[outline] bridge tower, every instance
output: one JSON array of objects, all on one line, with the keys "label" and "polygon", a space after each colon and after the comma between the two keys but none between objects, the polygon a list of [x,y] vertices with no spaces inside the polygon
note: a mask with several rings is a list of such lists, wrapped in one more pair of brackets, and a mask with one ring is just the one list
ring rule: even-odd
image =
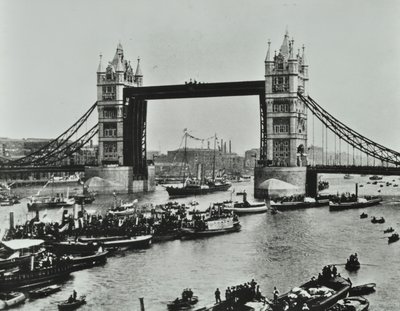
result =
[{"label": "bridge tower", "polygon": [[269,41],[265,64],[265,106],[261,108],[262,122],[261,146],[259,166],[255,168],[255,196],[260,197],[265,196],[265,190],[261,184],[267,179],[276,178],[293,184],[305,189],[307,157],[307,109],[305,105],[298,97],[298,92],[305,94],[308,80],[308,66],[305,55],[305,49],[295,51],[294,40],[290,40],[288,31],[286,31],[280,50],[272,55],[270,43]]},{"label": "bridge tower", "polygon": [[123,165],[124,161],[123,156],[123,88],[129,86],[142,86],[143,78],[138,60],[136,71],[134,72],[130,62],[124,58],[124,53],[122,45],[119,42],[114,57],[105,68],[102,63],[102,56],[100,56],[100,61],[97,72],[97,96],[99,124],[99,154],[98,165],[106,165],[110,164]]},{"label": "bridge tower", "polygon": [[140,192],[148,190],[147,180],[142,179],[139,183],[135,182],[135,178],[132,166],[126,165],[127,161],[124,156],[124,117],[126,113],[124,109],[123,90],[126,87],[141,87],[143,84],[143,75],[140,66],[140,59],[138,59],[137,65],[135,71],[131,65],[131,62],[125,59],[123,46],[119,42],[114,56],[107,66],[103,65],[102,57],[100,54],[100,60],[97,72],[97,102],[98,106],[99,142],[98,167],[89,167],[85,169],[85,176],[88,179],[96,176],[105,179],[104,185],[97,189],[91,189],[103,193],[116,191],[121,192]]}]

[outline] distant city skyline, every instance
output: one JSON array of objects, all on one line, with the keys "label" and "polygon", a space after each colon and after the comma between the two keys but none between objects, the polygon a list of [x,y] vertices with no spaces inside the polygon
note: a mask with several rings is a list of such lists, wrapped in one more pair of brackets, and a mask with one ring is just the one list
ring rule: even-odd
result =
[{"label": "distant city skyline", "polygon": [[[400,136],[392,134],[400,132],[400,123],[396,122],[400,114],[400,71],[400,40],[397,34],[400,24],[400,2],[393,0],[382,2],[367,0],[344,1],[290,0],[283,3],[277,0],[265,1],[184,1],[178,0],[166,1],[57,1],[43,0],[0,1],[0,64],[2,69],[0,75],[0,136],[14,138],[32,137],[55,138],[77,120],[96,101],[96,70],[101,52],[104,63],[111,61],[118,43],[122,44],[127,59],[133,62],[140,56],[145,85],[183,84],[191,78],[204,82],[264,80],[264,61],[269,38],[272,50],[279,50],[286,27],[295,41],[296,50],[305,44],[310,73],[309,94],[335,117],[367,137],[395,150],[400,150]],[[188,127],[198,137],[207,137],[215,133],[233,142],[232,150],[239,153],[259,146],[259,122],[258,99],[254,96],[179,100],[162,100],[149,102],[147,142],[149,150],[173,150],[179,145],[183,129]]]}]

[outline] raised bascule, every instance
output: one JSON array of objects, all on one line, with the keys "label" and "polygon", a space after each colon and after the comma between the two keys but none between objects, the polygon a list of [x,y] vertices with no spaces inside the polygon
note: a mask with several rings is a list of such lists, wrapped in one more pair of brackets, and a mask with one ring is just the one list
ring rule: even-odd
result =
[{"label": "raised bascule", "polygon": [[[122,44],[118,45],[114,58],[107,66],[103,66],[101,57],[97,73],[97,102],[71,127],[51,142],[36,152],[20,159],[3,163],[0,168],[0,179],[6,179],[14,174],[25,172],[68,172],[85,170],[85,178],[100,177],[110,183],[97,190],[105,192],[117,191],[130,193],[155,190],[154,166],[150,165],[146,158],[147,105],[153,100],[231,96],[257,96],[260,114],[260,154],[254,173],[254,197],[262,198],[266,194],[262,183],[268,179],[275,178],[288,182],[297,186],[310,196],[317,195],[317,176],[322,173],[400,175],[400,153],[379,144],[353,130],[331,115],[307,94],[308,68],[304,46],[297,50],[287,31],[279,51],[272,53],[269,41],[265,63],[265,79],[256,81],[209,83],[188,83],[177,85],[143,86],[143,76],[139,59],[135,70],[125,58]],[[75,166],[60,167],[60,161],[80,150],[97,132],[99,137],[98,166],[91,167]],[[318,119],[322,124],[322,154],[327,153],[320,164],[308,155],[308,115],[313,117],[313,132],[312,143],[314,147],[314,119]],[[98,124],[74,141],[72,139],[97,106],[98,112]],[[334,135],[335,160],[328,163],[328,130]],[[353,163],[351,164],[348,156],[347,164],[341,162],[341,143],[346,145],[350,154],[349,148],[353,148]],[[358,166],[355,160],[355,150],[361,154]],[[362,165],[362,155],[367,157],[366,165]]]}]

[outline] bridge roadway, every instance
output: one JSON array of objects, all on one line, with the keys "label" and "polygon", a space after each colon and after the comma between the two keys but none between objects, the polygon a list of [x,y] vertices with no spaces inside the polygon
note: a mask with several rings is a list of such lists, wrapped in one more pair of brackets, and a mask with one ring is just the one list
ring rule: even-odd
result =
[{"label": "bridge roadway", "polygon": [[85,165],[70,165],[68,166],[28,166],[30,167],[23,166],[19,167],[15,166],[8,166],[10,167],[4,166],[0,167],[0,179],[7,180],[23,179],[27,178],[31,176],[39,177],[39,175],[49,175],[46,177],[50,177],[50,174],[59,173],[64,173],[73,174],[77,172],[85,172]]}]

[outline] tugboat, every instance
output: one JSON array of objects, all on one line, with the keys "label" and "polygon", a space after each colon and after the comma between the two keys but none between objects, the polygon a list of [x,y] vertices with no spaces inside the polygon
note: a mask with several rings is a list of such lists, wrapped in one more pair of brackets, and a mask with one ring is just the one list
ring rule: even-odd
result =
[{"label": "tugboat", "polygon": [[233,202],[226,204],[224,204],[224,209],[226,210],[236,212],[234,213],[239,214],[262,213],[267,212],[268,208],[265,202],[261,203],[249,203],[247,200],[247,194],[244,190],[244,192],[238,192],[237,195],[241,195],[243,198],[242,202]]},{"label": "tugboat", "polygon": [[395,233],[394,233],[389,237],[388,238],[388,243],[392,243],[398,241],[400,238],[399,239],[399,234]]}]

